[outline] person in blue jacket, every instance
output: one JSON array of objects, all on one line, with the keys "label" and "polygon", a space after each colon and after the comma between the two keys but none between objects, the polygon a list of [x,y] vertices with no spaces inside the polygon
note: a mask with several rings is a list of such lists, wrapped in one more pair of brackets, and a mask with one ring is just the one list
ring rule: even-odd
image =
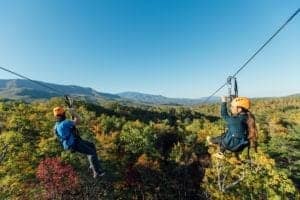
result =
[{"label": "person in blue jacket", "polygon": [[80,123],[81,119],[78,114],[77,114],[73,108],[70,108],[69,111],[74,118],[75,119],[71,120],[66,119],[66,116],[65,111],[63,107],[56,107],[53,109],[53,113],[56,118],[56,121],[54,129],[56,135],[60,141],[65,151],[66,150],[70,150],[73,152],[78,152],[87,155],[90,165],[89,169],[92,170],[94,179],[95,178],[100,177],[104,175],[105,173],[101,167],[100,162],[98,158],[95,146],[93,143],[86,141],[80,138],[77,132],[76,126]]},{"label": "person in blue jacket", "polygon": [[227,131],[220,136],[215,137],[211,138],[210,136],[207,137],[207,141],[209,145],[216,144],[220,146],[220,151],[213,155],[219,158],[224,158],[224,153],[227,149],[232,152],[238,152],[242,151],[245,147],[250,146],[256,149],[257,143],[257,130],[253,114],[249,111],[250,107],[250,100],[246,97],[238,97],[232,100],[230,109],[232,115],[228,115],[227,104],[227,99],[224,95],[222,98],[221,113],[222,118],[226,121],[227,125]]}]

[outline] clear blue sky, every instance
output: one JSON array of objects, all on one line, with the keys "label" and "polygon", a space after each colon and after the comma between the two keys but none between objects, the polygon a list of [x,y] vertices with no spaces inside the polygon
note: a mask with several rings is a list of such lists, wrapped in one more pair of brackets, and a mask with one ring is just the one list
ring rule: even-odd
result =
[{"label": "clear blue sky", "polygon": [[[207,0],[93,0],[88,1],[62,0],[0,0],[0,65],[11,69],[37,80],[61,84],[72,84],[94,88],[99,91],[114,93],[126,91],[136,91],[153,94],[159,94],[171,97],[187,97],[196,98],[209,95],[224,82],[227,76],[234,72],[300,5],[299,0],[249,0],[245,1],[235,0],[221,0],[217,1]],[[240,94],[250,96],[280,96],[300,92],[300,15],[298,15],[278,37],[239,75],[240,87]],[[15,78],[14,76],[1,71],[0,78]],[[217,95],[226,94],[225,89]]]}]

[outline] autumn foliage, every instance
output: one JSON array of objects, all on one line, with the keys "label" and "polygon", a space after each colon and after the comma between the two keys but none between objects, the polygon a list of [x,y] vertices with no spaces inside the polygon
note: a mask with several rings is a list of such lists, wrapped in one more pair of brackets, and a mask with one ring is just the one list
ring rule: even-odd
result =
[{"label": "autumn foliage", "polygon": [[85,155],[63,150],[53,131],[54,119],[50,108],[64,104],[62,97],[40,102],[0,101],[0,122],[6,126],[0,135],[0,199],[67,199],[79,200],[84,199],[180,199],[184,200],[201,199],[245,200],[250,199],[300,199],[300,153],[299,149],[300,139],[300,97],[288,97],[284,98],[264,99],[253,99],[251,111],[255,116],[258,129],[258,151],[250,150],[252,162],[248,162],[246,150],[240,154],[242,162],[238,162],[232,153],[226,152],[224,161],[220,161],[210,156],[218,151],[218,147],[207,146],[205,137],[221,135],[225,128],[225,121],[220,118],[220,103],[192,107],[172,106],[165,105],[157,106],[129,105],[112,102],[101,102],[93,104],[82,101],[76,101],[76,109],[82,118],[82,123],[78,127],[81,137],[94,143],[103,168],[107,172],[105,176],[95,180],[88,169],[89,164]]},{"label": "autumn foliage", "polygon": [[46,194],[48,198],[53,198],[57,196],[61,196],[66,192],[76,189],[78,186],[78,178],[74,170],[71,165],[67,164],[65,164],[58,158],[47,158],[39,163],[37,170],[36,175],[42,185],[46,191]]}]

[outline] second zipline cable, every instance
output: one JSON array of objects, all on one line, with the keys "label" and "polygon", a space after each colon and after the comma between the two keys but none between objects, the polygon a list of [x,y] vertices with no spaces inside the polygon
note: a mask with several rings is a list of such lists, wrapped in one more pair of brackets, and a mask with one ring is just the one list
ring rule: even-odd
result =
[{"label": "second zipline cable", "polygon": [[[280,27],[269,39],[265,42],[264,43],[248,60],[231,76],[234,78],[252,61],[256,55],[260,53],[263,49],[266,46],[271,42],[274,37],[278,35],[280,31],[284,29],[289,22],[300,12],[300,8],[298,8],[293,15],[290,16],[286,22],[282,25]],[[204,104],[208,102],[211,98],[223,88],[227,85],[227,82],[226,82],[222,85],[214,92],[208,97],[204,100],[202,104]]]}]

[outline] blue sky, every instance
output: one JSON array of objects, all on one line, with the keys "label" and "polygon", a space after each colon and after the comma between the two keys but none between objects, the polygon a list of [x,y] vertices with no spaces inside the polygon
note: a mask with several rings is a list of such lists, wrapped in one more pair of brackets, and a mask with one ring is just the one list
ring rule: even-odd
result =
[{"label": "blue sky", "polygon": [[[159,94],[171,97],[184,97],[197,98],[209,95],[225,81],[227,76],[235,72],[264,41],[294,12],[300,7],[299,0],[256,0],[246,1],[230,0],[226,1],[182,0],[92,0],[88,1],[62,0],[17,0],[0,0],[0,65],[11,69],[37,80],[61,84],[71,84],[90,87],[102,92],[116,93],[126,91],[136,91],[153,94]],[[281,96],[300,92],[300,15],[298,15],[246,69],[239,74],[240,94],[253,97],[260,96]],[[13,75],[0,71],[0,78],[15,78]],[[226,89],[217,94],[226,94]]]}]

